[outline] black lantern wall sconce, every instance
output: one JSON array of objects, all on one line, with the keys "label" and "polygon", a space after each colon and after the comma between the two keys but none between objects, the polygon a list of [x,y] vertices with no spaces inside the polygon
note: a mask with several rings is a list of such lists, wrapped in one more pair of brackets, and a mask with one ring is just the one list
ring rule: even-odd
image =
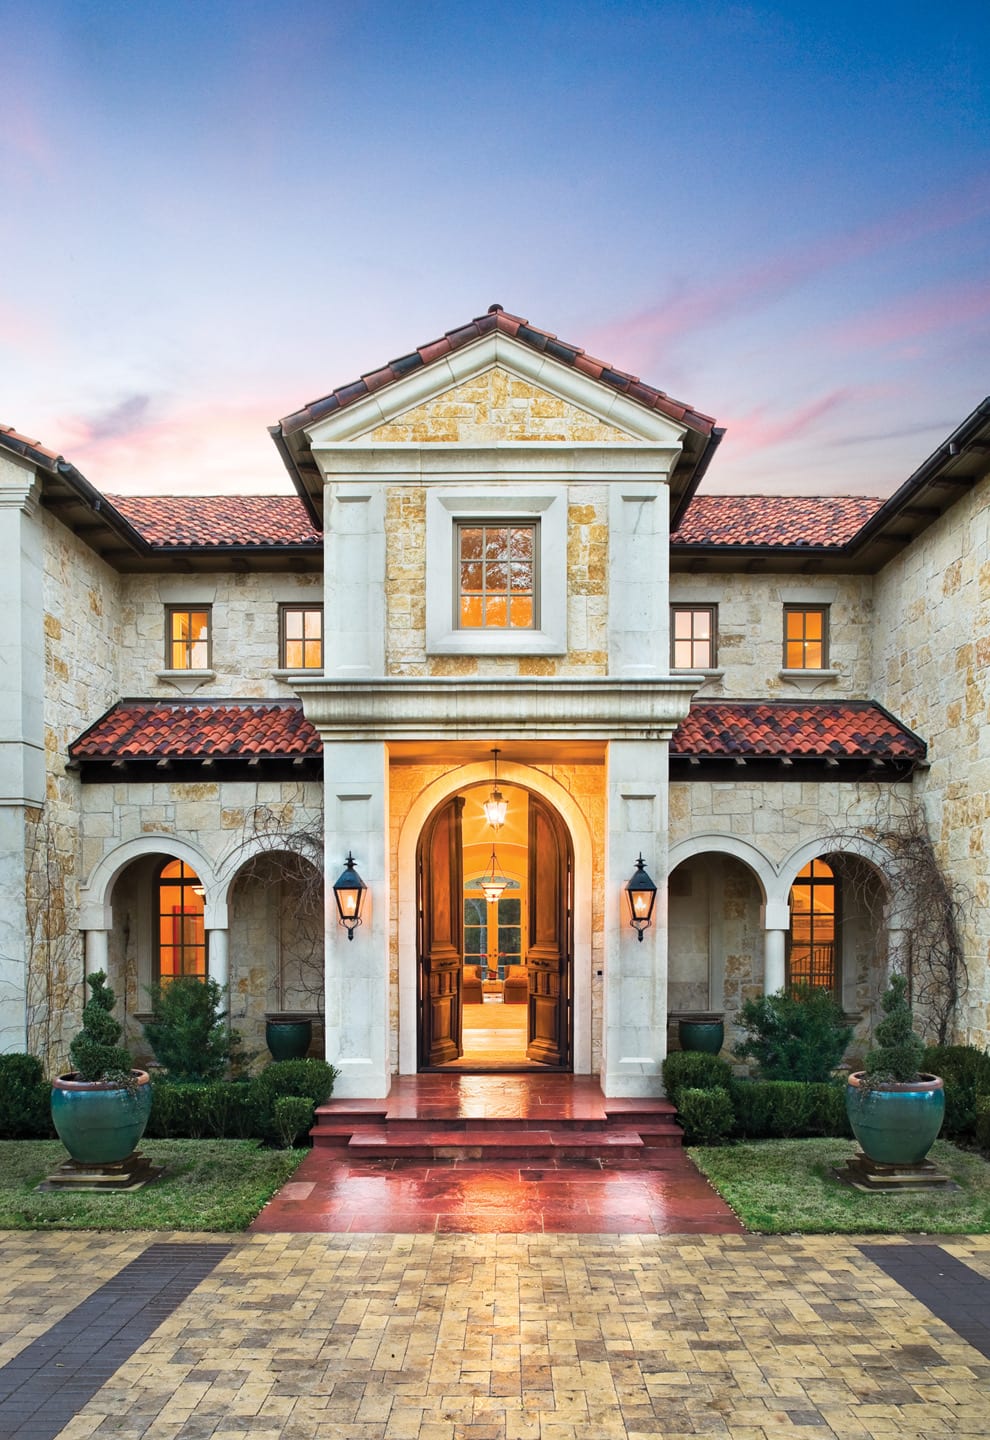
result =
[{"label": "black lantern wall sconce", "polygon": [[625,888],[629,901],[631,917],[630,923],[637,932],[639,942],[643,941],[643,933],[652,923],[652,918],[657,892],[657,886],[646,871],[644,858],[641,853],[636,863],[636,871],[627,883]]},{"label": "black lantern wall sconce", "polygon": [[338,924],[347,929],[347,937],[349,941],[353,940],[354,929],[362,923],[360,914],[367,886],[354,867],[355,863],[353,855],[349,851],[345,864],[345,868],[332,887],[339,917]]}]

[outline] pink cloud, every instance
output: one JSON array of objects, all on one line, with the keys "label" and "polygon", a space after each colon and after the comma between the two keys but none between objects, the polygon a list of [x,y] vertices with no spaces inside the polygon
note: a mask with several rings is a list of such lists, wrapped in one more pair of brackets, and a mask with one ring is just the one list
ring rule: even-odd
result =
[{"label": "pink cloud", "polygon": [[[990,313],[990,284],[969,282],[910,295],[836,327],[831,337],[840,344],[852,348],[877,348],[891,344],[905,345],[909,342],[980,321]],[[924,346],[909,345],[905,353],[915,355],[923,353]]]},{"label": "pink cloud", "polygon": [[57,436],[47,441],[62,452],[99,490],[114,492],[227,493],[285,491],[288,480],[266,428],[273,420],[271,397],[161,407],[146,395],[131,395],[96,415],[64,415],[57,423]]},{"label": "pink cloud", "polygon": [[845,264],[918,239],[964,225],[990,212],[990,181],[981,180],[959,194],[907,208],[884,219],[843,234],[835,234],[752,267],[728,274],[700,288],[683,286],[666,300],[598,329],[591,339],[600,357],[608,360],[610,353],[625,357],[625,365],[651,363],[663,342],[677,341],[737,315],[762,309],[812,277],[829,272]]},{"label": "pink cloud", "polygon": [[746,454],[784,444],[814,431],[823,418],[841,409],[853,400],[859,398],[859,392],[850,387],[843,387],[831,391],[804,405],[789,412],[774,412],[763,406],[744,414],[727,418],[726,424],[727,431],[723,447],[726,453],[737,459]]},{"label": "pink cloud", "polygon": [[35,97],[16,87],[12,80],[5,79],[3,91],[0,95],[0,146],[34,166],[50,174],[56,169],[56,150],[41,119],[41,112]]}]

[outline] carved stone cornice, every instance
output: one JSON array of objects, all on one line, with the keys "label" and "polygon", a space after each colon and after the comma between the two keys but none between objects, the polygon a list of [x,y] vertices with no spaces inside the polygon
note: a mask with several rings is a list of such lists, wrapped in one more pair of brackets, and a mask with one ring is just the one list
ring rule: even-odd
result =
[{"label": "carved stone cornice", "polygon": [[656,678],[651,679],[558,677],[541,678],[469,677],[404,677],[333,681],[315,677],[297,679],[294,686],[303,703],[304,713],[325,740],[403,740],[460,739],[496,735],[503,739],[667,740],[687,713],[698,679]]}]

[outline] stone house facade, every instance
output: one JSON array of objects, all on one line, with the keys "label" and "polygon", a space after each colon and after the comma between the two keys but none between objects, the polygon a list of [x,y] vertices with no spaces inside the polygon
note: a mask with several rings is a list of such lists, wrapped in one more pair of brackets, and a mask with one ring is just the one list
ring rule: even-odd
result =
[{"label": "stone house facade", "polygon": [[[963,929],[970,984],[952,1018],[953,1034],[986,1046],[990,1027],[986,846],[990,839],[990,739],[986,687],[990,404],[981,405],[891,499],[721,496],[700,491],[721,436],[713,420],[494,306],[487,314],[285,418],[271,433],[297,494],[265,497],[106,497],[57,454],[11,430],[0,432],[1,584],[11,625],[0,649],[0,1047],[41,1051],[57,1066],[77,1020],[83,970],[107,969],[137,1048],[149,984],[177,973],[211,974],[229,987],[231,1020],[258,1052],[272,1011],[316,1014],[319,1046],[340,1069],[339,1094],[382,1097],[395,1075],[427,1069],[543,1067],[597,1074],[608,1095],[654,1094],[679,1014],[734,1011],[747,996],[807,979],[834,989],[864,1040],[890,959],[923,967],[893,849],[907,816],[924,816],[939,865],[974,898]],[[339,926],[330,887],[351,854],[367,887],[358,928]],[[650,925],[633,928],[625,888],[641,856],[659,891]],[[509,806],[495,829],[482,806],[498,788]]]}]

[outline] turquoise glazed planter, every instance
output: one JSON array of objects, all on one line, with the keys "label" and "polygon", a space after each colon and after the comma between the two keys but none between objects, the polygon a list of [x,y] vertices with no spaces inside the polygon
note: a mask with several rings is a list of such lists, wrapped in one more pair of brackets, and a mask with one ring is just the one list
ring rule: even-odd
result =
[{"label": "turquoise glazed planter", "polygon": [[846,1107],[851,1128],[865,1155],[876,1163],[896,1166],[915,1165],[923,1161],[940,1130],[944,1118],[945,1100],[942,1078],[924,1074],[916,1082],[889,1085],[881,1089],[865,1089],[862,1071],[849,1075],[846,1092]]},{"label": "turquoise glazed planter", "polygon": [[709,1015],[696,1015],[682,1017],[678,1022],[678,1034],[682,1050],[718,1055],[724,1043],[724,1024],[721,1016]]},{"label": "turquoise glazed planter", "polygon": [[78,1081],[73,1074],[57,1077],[53,1082],[51,1101],[52,1118],[58,1135],[73,1161],[89,1165],[113,1164],[125,1159],[133,1153],[144,1132],[151,1109],[152,1089],[147,1071],[133,1070],[131,1074],[134,1082],[133,1089],[102,1082]]},{"label": "turquoise glazed planter", "polygon": [[306,1057],[312,1038],[312,1020],[298,1016],[274,1016],[266,1020],[266,1044],[274,1060],[278,1061]]}]

